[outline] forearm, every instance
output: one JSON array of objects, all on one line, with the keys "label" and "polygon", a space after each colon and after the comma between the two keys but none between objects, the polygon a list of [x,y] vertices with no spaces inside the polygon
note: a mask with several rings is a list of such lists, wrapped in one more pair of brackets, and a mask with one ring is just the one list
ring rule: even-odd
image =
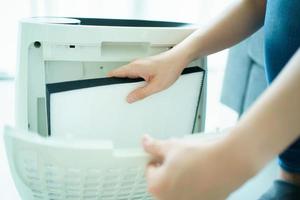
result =
[{"label": "forearm", "polygon": [[258,169],[265,165],[268,161],[281,152],[300,136],[300,54],[300,48],[278,77],[267,90],[244,116],[233,130],[231,135],[228,138],[229,143],[232,143],[228,146],[236,146],[233,148],[242,150],[243,149],[247,159],[255,164]]},{"label": "forearm", "polygon": [[183,41],[172,49],[171,53],[177,54],[179,56],[187,62],[194,60],[195,58],[205,56],[211,54],[229,47],[237,43],[245,38],[257,30],[263,24],[265,12],[265,0],[242,0],[233,5],[229,11],[225,13],[221,16],[213,23],[209,26],[204,29],[200,29],[196,31]]}]

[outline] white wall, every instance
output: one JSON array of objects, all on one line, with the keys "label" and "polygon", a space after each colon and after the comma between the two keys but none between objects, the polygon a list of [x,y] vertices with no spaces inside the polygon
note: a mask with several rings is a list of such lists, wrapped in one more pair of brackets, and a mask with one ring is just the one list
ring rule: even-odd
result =
[{"label": "white wall", "polygon": [[206,19],[219,8],[220,2],[225,2],[225,0],[184,0],[186,1],[178,0],[87,0],[89,1],[81,0],[33,0],[33,1],[37,10],[33,13],[36,15],[65,16],[100,17],[123,18],[153,19],[162,20],[196,22],[200,19]]},{"label": "white wall", "polygon": [[31,3],[30,0],[0,0],[0,14],[1,18],[0,23],[1,23],[0,46],[0,71],[7,71],[11,73],[15,71],[16,56],[17,36],[17,23],[20,18],[24,17],[28,17],[30,14],[30,7]]}]

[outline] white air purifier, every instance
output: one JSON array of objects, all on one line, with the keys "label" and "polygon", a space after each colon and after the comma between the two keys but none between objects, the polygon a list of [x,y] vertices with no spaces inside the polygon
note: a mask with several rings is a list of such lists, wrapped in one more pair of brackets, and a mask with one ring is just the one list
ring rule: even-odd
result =
[{"label": "white air purifier", "polygon": [[112,78],[106,77],[107,72],[137,59],[161,53],[173,47],[198,28],[190,24],[175,22],[81,18],[52,18],[31,18],[20,21],[17,77],[16,82],[16,128],[5,128],[6,148],[12,173],[21,198],[25,200],[64,200],[68,199],[97,200],[135,200],[150,199],[143,176],[145,166],[149,158],[141,149],[140,140],[143,134],[147,133],[157,138],[183,137],[204,130],[206,89],[206,58],[200,58],[189,64],[175,84],[163,91],[133,104],[127,103],[125,99],[130,91],[145,84],[142,79]]}]

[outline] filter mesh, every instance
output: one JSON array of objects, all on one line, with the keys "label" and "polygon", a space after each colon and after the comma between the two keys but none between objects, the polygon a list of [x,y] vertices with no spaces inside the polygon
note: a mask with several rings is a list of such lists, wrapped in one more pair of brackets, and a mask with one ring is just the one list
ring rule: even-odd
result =
[{"label": "filter mesh", "polygon": [[41,166],[38,160],[44,160],[36,152],[23,152],[19,158],[18,165],[26,184],[30,189],[35,200],[83,200],[148,200],[152,199],[148,193],[147,193],[143,167],[125,168],[94,169],[92,168],[85,170],[78,168],[62,168],[48,161]]}]

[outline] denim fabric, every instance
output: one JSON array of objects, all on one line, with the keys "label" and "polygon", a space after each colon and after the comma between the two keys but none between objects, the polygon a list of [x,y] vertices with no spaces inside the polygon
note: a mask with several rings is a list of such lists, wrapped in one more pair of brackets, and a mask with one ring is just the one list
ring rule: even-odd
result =
[{"label": "denim fabric", "polygon": [[[300,0],[268,0],[265,21],[265,55],[266,69],[267,79],[270,84],[273,81],[300,46]],[[300,173],[300,139],[297,140],[279,156],[279,163],[282,168],[290,172],[295,172]]]},{"label": "denim fabric", "polygon": [[276,182],[275,180],[271,188],[261,197],[257,200],[299,200],[300,198],[300,187],[294,184],[286,182],[286,181],[277,180]]}]

